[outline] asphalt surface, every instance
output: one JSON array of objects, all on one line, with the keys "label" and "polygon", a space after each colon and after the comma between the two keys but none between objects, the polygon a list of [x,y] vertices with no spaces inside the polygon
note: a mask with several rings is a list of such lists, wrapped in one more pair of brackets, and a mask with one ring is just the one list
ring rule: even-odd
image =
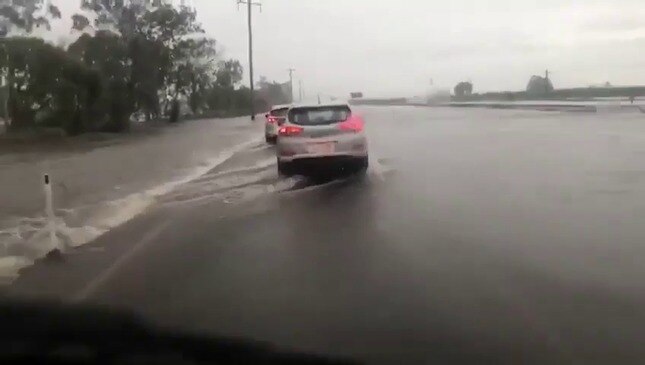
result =
[{"label": "asphalt surface", "polygon": [[69,300],[112,305],[131,309],[160,324],[272,342],[280,347],[325,354],[344,355],[371,363],[639,364],[645,362],[645,347],[641,346],[645,317],[645,136],[645,115],[634,113],[573,113],[400,107],[363,109],[370,141],[371,165],[367,175],[324,182],[298,178],[283,180],[276,176],[272,147],[260,144],[241,152],[206,175],[160,198],[153,209],[58,261],[40,263],[21,275],[9,292],[18,296],[51,296]]}]

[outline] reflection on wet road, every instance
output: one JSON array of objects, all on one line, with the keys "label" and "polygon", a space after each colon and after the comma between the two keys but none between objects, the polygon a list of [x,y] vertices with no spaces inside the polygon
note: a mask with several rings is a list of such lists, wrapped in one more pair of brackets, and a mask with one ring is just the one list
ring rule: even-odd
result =
[{"label": "reflection on wet road", "polygon": [[[641,218],[645,212],[645,121],[641,114],[571,114],[515,111],[394,108],[363,109],[368,125],[372,163],[367,175],[314,183],[303,178],[278,179],[272,148],[261,144],[241,152],[209,173],[162,197],[156,213],[101,238],[97,245],[132,246],[121,242],[144,242],[83,299],[132,308],[164,324],[270,341],[279,346],[322,353],[350,355],[373,363],[568,363],[590,364],[643,363],[645,352],[639,341],[645,324],[645,229]],[[26,286],[39,275],[36,271],[17,284]],[[156,236],[148,235],[155,227],[162,227]],[[92,280],[78,281],[81,288]]]}]

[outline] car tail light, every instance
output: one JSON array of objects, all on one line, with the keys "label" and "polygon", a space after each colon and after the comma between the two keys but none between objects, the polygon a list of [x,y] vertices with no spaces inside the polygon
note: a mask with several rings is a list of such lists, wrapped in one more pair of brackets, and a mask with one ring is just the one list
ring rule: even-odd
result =
[{"label": "car tail light", "polygon": [[362,131],[364,127],[364,123],[363,119],[359,116],[352,116],[346,120],[342,122],[338,125],[338,128],[343,131],[360,132]]},{"label": "car tail light", "polygon": [[278,118],[273,116],[269,116],[268,118],[267,116],[267,122],[270,124],[276,124],[278,122]]},{"label": "car tail light", "polygon": [[295,136],[300,134],[304,131],[302,127],[294,126],[284,126],[279,129],[278,134],[281,136]]}]

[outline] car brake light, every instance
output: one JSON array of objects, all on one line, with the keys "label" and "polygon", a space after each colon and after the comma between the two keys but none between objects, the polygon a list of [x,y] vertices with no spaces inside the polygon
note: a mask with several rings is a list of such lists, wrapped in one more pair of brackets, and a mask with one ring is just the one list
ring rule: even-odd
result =
[{"label": "car brake light", "polygon": [[350,118],[340,123],[338,126],[339,129],[345,131],[357,132],[361,132],[364,128],[364,124],[363,119],[359,116],[351,116]]},{"label": "car brake light", "polygon": [[269,116],[267,119],[267,121],[269,124],[273,124],[277,123],[278,120],[279,119],[273,116]]},{"label": "car brake light", "polygon": [[284,126],[279,129],[278,134],[281,136],[293,136],[298,135],[302,133],[303,129],[302,127],[294,126]]}]

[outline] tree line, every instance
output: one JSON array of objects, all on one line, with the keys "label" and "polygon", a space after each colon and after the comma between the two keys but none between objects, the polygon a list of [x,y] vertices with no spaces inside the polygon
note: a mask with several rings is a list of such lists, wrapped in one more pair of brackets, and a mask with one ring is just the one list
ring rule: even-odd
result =
[{"label": "tree line", "polygon": [[239,60],[221,58],[217,51],[215,39],[206,36],[194,9],[186,6],[174,6],[162,1],[82,0],[83,14],[72,15],[73,30],[83,34],[66,48],[56,46],[34,36],[36,30],[49,28],[51,20],[62,17],[59,9],[48,0],[0,0],[1,32],[5,33],[0,49],[0,71],[4,81],[2,113],[6,120],[8,132],[41,127],[61,127],[70,135],[93,131],[121,132],[127,130],[132,119],[145,120],[165,118],[172,122],[179,120],[184,105],[193,114],[241,115],[247,111],[251,101],[250,89],[240,86],[243,70]]},{"label": "tree line", "polygon": [[626,100],[633,100],[633,98],[645,96],[645,86],[613,86],[608,82],[601,86],[597,87],[586,87],[559,89],[555,89],[551,80],[541,76],[535,75],[530,78],[525,91],[512,91],[473,93],[473,84],[470,82],[460,82],[454,88],[453,101],[505,101],[538,100],[564,100],[569,99],[588,100],[596,98],[623,98]]}]

